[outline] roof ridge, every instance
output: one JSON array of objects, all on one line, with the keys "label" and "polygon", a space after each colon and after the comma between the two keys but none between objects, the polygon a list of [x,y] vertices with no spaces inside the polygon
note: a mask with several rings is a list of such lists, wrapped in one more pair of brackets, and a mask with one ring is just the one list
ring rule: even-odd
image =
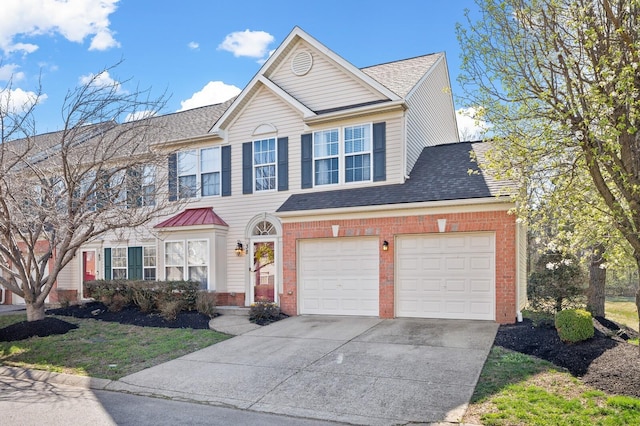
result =
[{"label": "roof ridge", "polygon": [[446,54],[443,50],[438,52],[434,52],[426,54],[420,55],[415,56],[407,58],[384,62],[382,63],[361,67],[360,70],[363,70],[372,68],[385,65],[413,60],[415,59],[442,54]]}]

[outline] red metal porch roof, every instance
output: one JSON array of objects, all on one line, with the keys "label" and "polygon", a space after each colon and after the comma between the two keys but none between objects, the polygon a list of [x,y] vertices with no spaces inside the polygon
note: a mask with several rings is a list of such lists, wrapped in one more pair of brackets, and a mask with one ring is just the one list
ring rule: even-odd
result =
[{"label": "red metal porch roof", "polygon": [[228,226],[228,224],[215,213],[211,207],[203,208],[186,209],[182,212],[154,226],[154,228],[162,228],[188,226],[203,225],[217,225]]}]

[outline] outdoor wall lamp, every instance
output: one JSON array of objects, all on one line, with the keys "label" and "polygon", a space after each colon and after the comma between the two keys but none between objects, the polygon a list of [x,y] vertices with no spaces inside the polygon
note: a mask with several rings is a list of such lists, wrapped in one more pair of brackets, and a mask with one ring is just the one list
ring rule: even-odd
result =
[{"label": "outdoor wall lamp", "polygon": [[383,251],[388,251],[389,247],[389,245],[388,241],[384,240],[386,241],[383,241],[382,248]]},{"label": "outdoor wall lamp", "polygon": [[244,252],[243,244],[242,244],[240,240],[238,240],[235,248],[235,252],[237,256],[241,256]]}]

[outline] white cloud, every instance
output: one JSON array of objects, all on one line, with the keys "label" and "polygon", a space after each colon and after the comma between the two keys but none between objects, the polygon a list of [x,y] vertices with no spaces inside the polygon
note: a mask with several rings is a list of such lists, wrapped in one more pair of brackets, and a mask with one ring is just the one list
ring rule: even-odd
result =
[{"label": "white cloud", "polygon": [[242,56],[254,58],[264,58],[268,52],[268,46],[274,41],[274,37],[268,33],[263,31],[250,31],[248,29],[242,32],[234,32],[227,35],[222,43],[217,47],[219,49],[231,52],[236,57],[240,57]]},{"label": "white cloud", "polygon": [[203,89],[193,94],[191,98],[181,101],[181,108],[177,111],[183,111],[199,107],[223,102],[237,95],[242,91],[239,88],[233,85],[228,85],[221,81],[211,81],[205,85]]},{"label": "white cloud", "polygon": [[19,114],[27,110],[36,103],[42,103],[47,99],[47,95],[43,94],[38,97],[36,93],[31,91],[24,91],[23,89],[17,88],[18,89],[0,90],[0,104],[2,109],[8,111],[12,114]]},{"label": "white cloud", "polygon": [[84,85],[90,84],[97,87],[113,88],[120,93],[124,93],[119,82],[115,80],[110,76],[108,71],[102,71],[101,73],[97,74],[90,73],[90,74],[79,77],[79,84]]},{"label": "white cloud", "polygon": [[11,80],[12,82],[16,82],[22,80],[25,76],[23,72],[17,71],[20,65],[14,64],[8,64],[6,65],[0,65],[0,81],[7,81]]},{"label": "white cloud", "polygon": [[188,48],[192,50],[196,50],[199,49],[199,43],[195,42],[196,41],[192,41],[187,44]]},{"label": "white cloud", "polygon": [[482,108],[470,107],[456,110],[456,115],[460,140],[465,141],[472,141],[481,139],[483,135],[490,127],[485,121],[481,119],[482,113]]},{"label": "white cloud", "polygon": [[93,36],[89,50],[103,50],[119,46],[118,42],[113,38],[113,33],[109,28],[110,22],[108,18],[116,9],[117,0],[3,0],[0,18],[0,50],[9,53],[19,51],[31,53],[39,48],[33,43],[15,42],[15,39],[43,35],[53,35],[58,34],[70,41],[79,43],[83,42],[85,38]]}]

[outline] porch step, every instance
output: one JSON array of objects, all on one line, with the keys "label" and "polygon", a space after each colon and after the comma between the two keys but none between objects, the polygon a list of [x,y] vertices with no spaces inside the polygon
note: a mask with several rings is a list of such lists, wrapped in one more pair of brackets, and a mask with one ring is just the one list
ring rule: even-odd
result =
[{"label": "porch step", "polygon": [[249,316],[250,312],[250,308],[249,307],[227,306],[216,306],[216,310],[222,315],[236,315]]}]

